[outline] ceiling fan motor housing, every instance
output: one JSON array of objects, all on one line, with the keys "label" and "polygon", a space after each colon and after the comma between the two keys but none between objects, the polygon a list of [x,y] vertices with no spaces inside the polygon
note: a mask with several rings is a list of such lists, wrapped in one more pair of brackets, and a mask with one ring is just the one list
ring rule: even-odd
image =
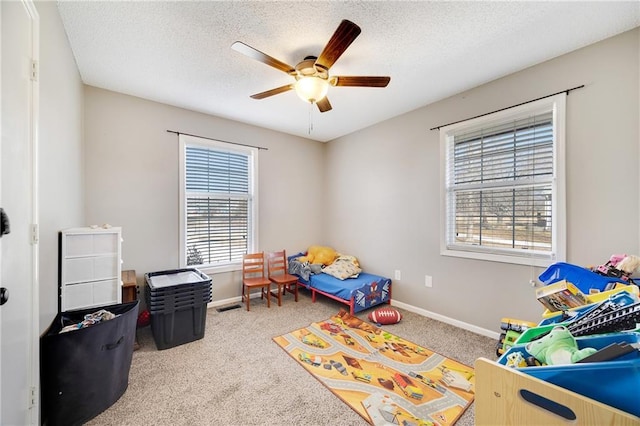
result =
[{"label": "ceiling fan motor housing", "polygon": [[318,77],[324,79],[328,79],[328,71],[322,67],[317,65],[316,64],[317,57],[313,56],[307,56],[304,60],[298,63],[295,67],[296,73],[297,71],[296,80],[305,77],[311,77],[309,76]]}]

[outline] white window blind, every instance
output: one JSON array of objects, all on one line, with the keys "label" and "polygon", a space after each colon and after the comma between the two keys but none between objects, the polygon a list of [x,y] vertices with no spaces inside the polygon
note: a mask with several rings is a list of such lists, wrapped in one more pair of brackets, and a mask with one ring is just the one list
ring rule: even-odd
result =
[{"label": "white window blind", "polygon": [[192,145],[185,145],[185,225],[186,265],[205,265],[218,266],[241,261],[243,254],[247,253],[252,243],[252,183],[251,153],[233,151],[211,147]]},{"label": "white window blind", "polygon": [[556,136],[554,108],[550,107],[527,114],[519,113],[507,118],[489,120],[482,125],[465,126],[464,123],[446,131],[445,164],[445,210],[444,249],[448,251],[471,252],[530,258],[554,259],[557,249],[555,227],[556,209]]}]

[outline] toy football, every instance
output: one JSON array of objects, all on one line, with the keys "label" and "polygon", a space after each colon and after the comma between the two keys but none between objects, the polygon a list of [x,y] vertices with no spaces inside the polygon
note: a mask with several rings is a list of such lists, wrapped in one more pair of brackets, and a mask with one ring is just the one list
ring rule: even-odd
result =
[{"label": "toy football", "polygon": [[369,320],[378,324],[388,325],[389,324],[394,324],[398,322],[402,319],[402,314],[395,309],[386,307],[382,307],[375,310],[368,315]]}]

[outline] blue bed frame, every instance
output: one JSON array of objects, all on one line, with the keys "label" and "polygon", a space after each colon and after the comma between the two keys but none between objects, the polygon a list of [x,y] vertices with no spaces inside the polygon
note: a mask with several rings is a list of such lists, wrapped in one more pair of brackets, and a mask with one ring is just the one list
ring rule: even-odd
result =
[{"label": "blue bed frame", "polygon": [[348,305],[350,309],[350,315],[384,303],[390,304],[392,295],[391,284],[391,279],[376,275],[365,273],[360,273],[358,277],[341,280],[325,273],[311,275],[308,281],[298,275],[298,283],[312,292],[312,302],[315,302],[316,294],[318,293],[335,300]]}]

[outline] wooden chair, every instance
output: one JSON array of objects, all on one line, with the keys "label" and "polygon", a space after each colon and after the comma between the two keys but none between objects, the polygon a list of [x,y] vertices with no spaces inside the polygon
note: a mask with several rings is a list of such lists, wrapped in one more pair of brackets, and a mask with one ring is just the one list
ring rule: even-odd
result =
[{"label": "wooden chair", "polygon": [[267,300],[267,306],[270,307],[270,287],[271,281],[265,276],[264,255],[263,251],[258,253],[248,254],[243,255],[242,282],[243,286],[242,293],[242,301],[246,303],[247,311],[250,311],[250,294],[252,289],[259,287],[261,288],[261,300],[266,296]]},{"label": "wooden chair", "polygon": [[285,250],[268,253],[267,258],[268,277],[277,287],[277,293],[270,292],[270,295],[277,297],[278,302],[278,306],[281,306],[282,297],[287,291],[295,295],[295,301],[298,302],[298,278],[295,276],[288,273],[288,264]]}]

